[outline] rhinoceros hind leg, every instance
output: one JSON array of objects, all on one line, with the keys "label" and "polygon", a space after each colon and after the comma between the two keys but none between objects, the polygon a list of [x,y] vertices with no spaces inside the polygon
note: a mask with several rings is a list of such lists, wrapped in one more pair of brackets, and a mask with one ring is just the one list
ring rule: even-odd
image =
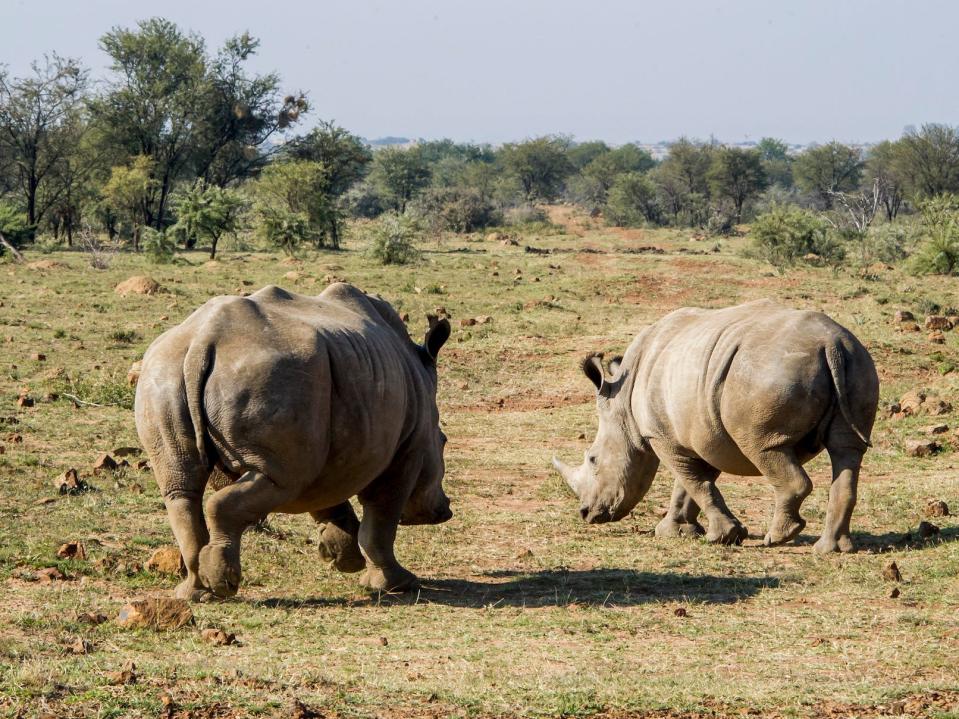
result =
[{"label": "rhinoceros hind leg", "polygon": [[311,512],[311,516],[318,523],[319,535],[318,548],[321,558],[329,562],[340,572],[349,573],[359,572],[366,567],[366,562],[360,550],[358,538],[360,523],[350,502],[347,501],[330,508]]},{"label": "rhinoceros hind leg", "polygon": [[698,537],[705,534],[705,530],[698,521],[700,508],[686,490],[682,481],[676,478],[669,507],[667,513],[655,528],[655,536],[660,537]]},{"label": "rhinoceros hind leg", "polygon": [[373,591],[394,592],[405,591],[417,587],[417,577],[401,566],[396,559],[393,547],[402,507],[393,506],[394,502],[382,503],[363,501],[363,505],[363,517],[360,523],[358,538],[360,548],[366,560],[367,568],[360,579],[361,585]]},{"label": "rhinoceros hind leg", "polygon": [[821,554],[836,552],[853,552],[854,548],[850,533],[850,519],[856,503],[858,479],[863,453],[860,449],[849,448],[841,450],[829,449],[833,475],[823,533],[814,546],[814,552]]},{"label": "rhinoceros hind leg", "polygon": [[197,491],[173,491],[163,497],[169,520],[186,567],[187,575],[174,591],[174,596],[192,601],[201,600],[206,591],[199,577],[199,555],[202,548],[210,540],[202,508],[202,496],[203,488],[201,483]]},{"label": "rhinoceros hind leg", "polygon": [[244,530],[267,515],[277,507],[292,499],[290,490],[279,485],[262,473],[250,471],[232,484],[215,492],[206,502],[206,510],[210,531],[210,542],[199,551],[199,576],[202,584],[216,596],[222,598],[234,596],[237,592],[241,578],[240,551],[241,536]]},{"label": "rhinoceros hind leg", "polygon": [[802,503],[812,490],[812,483],[792,449],[778,449],[763,451],[753,459],[754,464],[767,478],[774,488],[775,498],[774,512],[763,545],[772,546],[788,542],[802,531],[806,523],[799,513]]}]

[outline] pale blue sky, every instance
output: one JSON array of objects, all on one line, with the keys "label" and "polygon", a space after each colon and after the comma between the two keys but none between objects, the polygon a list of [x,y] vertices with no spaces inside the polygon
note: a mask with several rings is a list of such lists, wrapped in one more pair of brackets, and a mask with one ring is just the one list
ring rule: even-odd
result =
[{"label": "pale blue sky", "polygon": [[0,0],[0,61],[17,75],[45,51],[81,58],[101,77],[108,62],[96,43],[106,29],[160,14],[202,34],[213,48],[229,35],[248,30],[263,41],[255,68],[280,71],[286,88],[307,90],[315,108],[312,118],[331,118],[366,138],[387,135],[498,142],[553,132],[614,142],[667,140],[682,135],[733,141],[771,135],[798,142],[831,140],[868,141],[898,136],[905,125],[931,122],[959,123],[959,40],[959,3],[928,0],[809,0],[789,3],[772,0],[664,0],[659,2],[536,0],[490,0],[467,2],[350,0],[346,2],[235,0],[225,2],[202,0]]}]

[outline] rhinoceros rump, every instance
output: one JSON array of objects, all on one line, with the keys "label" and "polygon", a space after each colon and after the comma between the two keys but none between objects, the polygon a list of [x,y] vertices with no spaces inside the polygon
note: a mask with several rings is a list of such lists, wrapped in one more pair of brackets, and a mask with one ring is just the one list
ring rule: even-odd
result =
[{"label": "rhinoceros rump", "polygon": [[[339,282],[315,297],[298,296],[271,285],[248,297],[215,297],[153,343],[145,355],[136,393],[136,424],[141,441],[149,456],[189,575],[175,590],[176,597],[198,599],[210,592],[218,596],[235,595],[240,581],[240,540],[243,530],[271,512],[311,513],[321,526],[321,555],[346,572],[367,568],[360,582],[371,589],[396,590],[412,586],[416,577],[399,565],[392,550],[398,523],[440,523],[452,517],[443,487],[445,437],[440,429],[436,398],[436,356],[451,332],[447,320],[432,325],[422,346],[412,343],[401,320],[387,302]],[[348,499],[357,495],[364,510],[359,522]],[[203,509],[202,496],[208,481],[215,490]]]},{"label": "rhinoceros rump", "polygon": [[862,458],[868,445],[878,403],[878,377],[869,353],[851,333],[821,313],[792,310],[764,300],[719,310],[680,308],[646,329],[631,343],[624,356],[611,362],[608,377],[600,355],[587,356],[582,370],[596,387],[599,431],[581,466],[575,469],[554,458],[554,465],[580,500],[582,518],[592,523],[620,520],[647,492],[661,460],[673,472],[675,482],[667,516],[656,527],[657,536],[703,535],[704,530],[697,520],[701,509],[709,520],[708,542],[740,543],[748,531],[728,509],[714,482],[721,472],[750,476],[765,475],[775,490],[775,505],[765,544],[778,544],[794,538],[806,525],[798,510],[813,486],[802,465],[826,448],[834,470],[824,530],[815,547],[816,552],[852,551],[849,526]]}]

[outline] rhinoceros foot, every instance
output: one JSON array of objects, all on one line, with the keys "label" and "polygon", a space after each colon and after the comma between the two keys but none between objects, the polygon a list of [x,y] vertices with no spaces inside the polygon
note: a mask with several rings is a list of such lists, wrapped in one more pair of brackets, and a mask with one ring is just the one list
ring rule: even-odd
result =
[{"label": "rhinoceros foot", "polygon": [[684,523],[675,521],[667,515],[656,525],[655,532],[656,537],[671,538],[683,537],[692,538],[701,536],[705,534],[705,530],[698,522]]},{"label": "rhinoceros foot", "polygon": [[385,569],[377,567],[368,567],[359,579],[361,586],[372,591],[385,592],[400,592],[407,591],[417,588],[419,584],[417,577],[411,572],[400,566],[396,565]]},{"label": "rhinoceros foot", "polygon": [[174,594],[174,598],[184,599],[190,602],[207,602],[214,598],[211,592],[203,586],[196,586],[195,580],[188,578],[175,587]]},{"label": "rhinoceros foot", "polygon": [[318,550],[321,558],[330,563],[340,572],[353,573],[363,570],[366,566],[365,560],[360,550],[355,534],[351,534],[332,523],[319,524],[319,533]]},{"label": "rhinoceros foot", "polygon": [[218,598],[228,598],[237,594],[241,578],[241,573],[238,552],[229,547],[208,545],[199,550],[199,577],[202,584],[206,587]]},{"label": "rhinoceros foot", "polygon": [[847,533],[836,538],[826,536],[822,536],[814,545],[813,549],[816,554],[826,554],[835,552],[848,553],[855,551],[855,549],[851,538]]},{"label": "rhinoceros foot", "polygon": [[764,538],[764,546],[775,546],[789,541],[798,535],[806,525],[805,520],[800,517],[792,517],[785,516],[781,517],[774,517],[769,530]]},{"label": "rhinoceros foot", "polygon": [[711,521],[709,530],[705,536],[707,542],[725,545],[740,545],[744,539],[748,538],[748,531],[746,527],[737,521],[719,524],[720,523]]}]

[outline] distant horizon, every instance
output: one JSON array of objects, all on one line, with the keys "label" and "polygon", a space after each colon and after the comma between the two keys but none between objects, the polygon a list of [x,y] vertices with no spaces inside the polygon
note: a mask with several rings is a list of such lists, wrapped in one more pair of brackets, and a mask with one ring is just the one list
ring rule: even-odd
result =
[{"label": "distant horizon", "polygon": [[285,5],[282,13],[267,13],[253,0],[199,3],[188,0],[168,0],[159,14],[154,4],[135,0],[102,0],[90,5],[60,0],[37,3],[9,0],[0,7],[0,24],[6,32],[0,60],[15,76],[28,73],[30,62],[52,52],[80,59],[96,79],[106,77],[109,59],[98,47],[99,38],[113,27],[134,27],[137,21],[160,15],[202,36],[211,52],[232,35],[248,31],[262,42],[248,66],[257,73],[278,71],[285,91],[306,90],[314,108],[298,130],[309,129],[318,119],[331,120],[365,139],[392,136],[497,144],[550,134],[570,135],[578,141],[659,143],[682,137],[737,143],[769,136],[800,146],[833,141],[866,145],[901,136],[903,128],[928,123],[959,123],[959,96],[949,91],[959,54],[950,32],[959,20],[959,6],[939,0],[908,3],[903,0],[813,0],[785,7],[755,0],[678,0],[667,7],[612,0],[587,8],[570,0],[489,1],[481,5],[423,0],[386,4],[373,0]]}]

